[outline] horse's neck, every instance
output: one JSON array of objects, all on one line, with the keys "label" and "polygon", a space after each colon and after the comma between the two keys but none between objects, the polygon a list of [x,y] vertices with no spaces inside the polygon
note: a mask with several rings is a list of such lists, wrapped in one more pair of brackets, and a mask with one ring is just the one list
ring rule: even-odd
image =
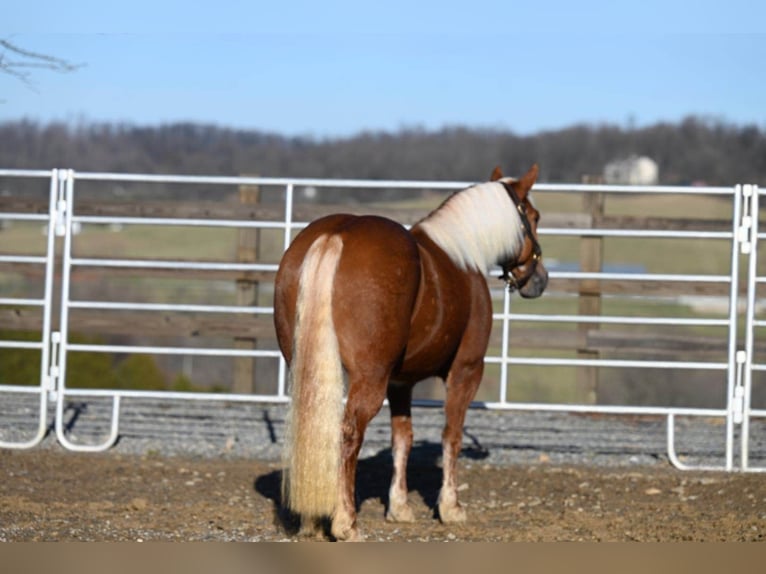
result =
[{"label": "horse's neck", "polygon": [[472,270],[484,273],[494,264],[503,259],[507,259],[516,254],[523,244],[522,228],[517,214],[507,193],[501,186],[491,183],[484,183],[460,192],[451,197],[436,210],[413,227],[413,231],[425,234],[448,255],[457,266],[467,271]]}]

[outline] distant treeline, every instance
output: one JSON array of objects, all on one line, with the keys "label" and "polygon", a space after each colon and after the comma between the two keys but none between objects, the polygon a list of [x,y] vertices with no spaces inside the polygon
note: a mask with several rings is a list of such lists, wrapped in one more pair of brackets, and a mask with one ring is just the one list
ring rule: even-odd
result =
[{"label": "distant treeline", "polygon": [[187,123],[142,127],[126,124],[85,123],[74,125],[23,120],[0,122],[0,168],[23,168],[44,169],[64,167],[87,171],[228,175],[251,174],[267,176],[395,179],[480,180],[488,176],[495,165],[501,165],[508,174],[518,174],[537,161],[541,166],[541,182],[579,182],[584,175],[601,175],[605,164],[634,154],[650,156],[658,163],[660,183],[726,185],[737,183],[766,183],[766,130],[756,125],[735,125],[719,120],[691,117],[677,123],[660,123],[639,129],[610,125],[581,125],[521,137],[509,131],[452,127],[439,130],[403,129],[396,132],[363,132],[352,137],[334,138],[288,137],[270,133]]}]

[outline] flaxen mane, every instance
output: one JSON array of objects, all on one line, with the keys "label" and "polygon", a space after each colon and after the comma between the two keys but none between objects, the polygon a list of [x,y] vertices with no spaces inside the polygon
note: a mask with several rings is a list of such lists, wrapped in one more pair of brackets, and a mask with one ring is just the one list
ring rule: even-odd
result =
[{"label": "flaxen mane", "polygon": [[523,228],[513,203],[510,199],[504,186],[497,182],[488,182],[476,185],[454,194],[449,198],[436,210],[417,224],[433,240],[442,248],[459,267],[465,270],[475,270],[485,274],[493,264],[518,252],[523,240]]}]

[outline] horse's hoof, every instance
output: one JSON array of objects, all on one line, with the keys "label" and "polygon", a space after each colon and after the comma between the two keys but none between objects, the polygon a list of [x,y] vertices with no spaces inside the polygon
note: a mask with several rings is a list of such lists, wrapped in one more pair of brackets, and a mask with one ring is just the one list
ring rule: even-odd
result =
[{"label": "horse's hoof", "polygon": [[340,519],[337,517],[333,521],[331,528],[331,533],[334,538],[339,541],[347,541],[349,542],[364,541],[364,536],[360,533],[355,520]]},{"label": "horse's hoof", "polygon": [[467,514],[464,508],[458,504],[450,506],[439,506],[439,518],[442,523],[450,523],[465,522],[467,519]]},{"label": "horse's hoof", "polygon": [[407,503],[399,506],[389,508],[386,514],[386,520],[390,522],[405,523],[411,523],[415,521],[415,516],[411,508]]},{"label": "horse's hoof", "polygon": [[311,539],[320,540],[324,538],[324,531],[321,519],[317,518],[306,518],[301,523],[298,533],[297,532],[298,537],[305,539]]},{"label": "horse's hoof", "polygon": [[363,542],[365,539],[357,527],[351,527],[353,528],[348,528],[341,531],[332,530],[332,534],[334,538],[338,541],[349,542]]}]

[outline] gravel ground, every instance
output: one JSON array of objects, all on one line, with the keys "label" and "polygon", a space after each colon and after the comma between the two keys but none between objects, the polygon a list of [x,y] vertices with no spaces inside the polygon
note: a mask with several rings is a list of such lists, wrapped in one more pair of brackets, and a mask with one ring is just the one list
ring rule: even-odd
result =
[{"label": "gravel ground", "polygon": [[[667,465],[667,425],[665,417],[578,414],[470,409],[465,424],[463,457],[498,466],[536,462],[542,457],[551,463],[602,466]],[[111,452],[141,455],[247,458],[278,462],[285,428],[286,405],[209,401],[155,401],[143,399],[123,399],[120,411],[120,435]],[[684,463],[692,465],[722,465],[725,444],[725,427],[721,419],[686,417],[676,420],[676,448]],[[73,400],[66,409],[64,418],[69,440],[78,444],[100,444],[108,434],[111,412],[111,400],[95,399]],[[2,393],[0,397],[0,440],[21,441],[32,437],[36,429],[38,401],[36,397]],[[414,453],[438,450],[444,415],[439,407],[414,408],[413,419],[416,448]],[[367,429],[361,458],[373,456],[390,447],[389,414],[385,406]],[[766,464],[766,421],[754,419],[751,424],[751,464]],[[38,448],[59,448],[52,427],[54,412],[51,406],[48,415],[52,430]]]},{"label": "gravel ground", "polygon": [[[443,419],[440,408],[417,408],[413,415],[416,442],[408,475],[411,504],[418,520],[412,524],[390,524],[383,519],[391,468],[387,412],[384,408],[369,428],[360,461],[357,488],[361,529],[371,541],[597,541],[766,540],[766,480],[759,474],[677,471],[667,463],[665,419],[661,417],[626,417],[472,410],[467,417],[459,477],[461,497],[470,515],[467,524],[442,525],[433,517],[440,481],[440,436]],[[29,450],[0,449],[0,541],[75,540],[114,541],[281,541],[304,539],[281,507],[279,458],[286,406],[235,403],[124,400],[121,410],[120,438],[115,446],[101,454],[66,453],[50,431],[41,444]],[[722,464],[724,428],[720,421],[687,418],[677,421],[678,449],[686,464]],[[110,401],[72,401],[64,416],[69,439],[82,444],[102,442],[109,425]],[[36,427],[36,399],[2,394],[0,398],[0,438],[13,441],[31,437]],[[752,427],[752,463],[765,463],[764,426],[758,421]]]}]

